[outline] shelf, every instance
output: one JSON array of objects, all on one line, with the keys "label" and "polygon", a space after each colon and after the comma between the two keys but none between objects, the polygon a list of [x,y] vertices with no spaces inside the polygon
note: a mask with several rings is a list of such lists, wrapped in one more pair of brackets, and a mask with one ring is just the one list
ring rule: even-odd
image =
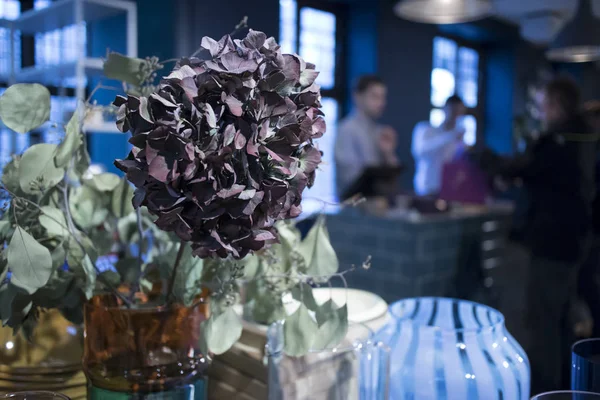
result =
[{"label": "shelf", "polygon": [[121,134],[121,135],[125,134],[118,130],[115,121],[105,121],[107,122],[84,124],[83,127],[83,131],[88,134],[92,133],[115,134]]},{"label": "shelf", "polygon": [[0,18],[0,28],[5,28],[9,29],[12,27],[13,21],[2,18]]},{"label": "shelf", "polygon": [[136,8],[135,2],[120,0],[60,0],[55,2],[46,8],[37,10],[30,10],[23,13],[14,21],[14,28],[25,34],[31,34],[48,32],[68,26],[77,23],[76,4],[78,1],[82,1],[82,20],[88,23],[93,21],[111,17],[128,11],[135,12]]},{"label": "shelf", "polygon": [[[51,86],[64,87],[74,87],[77,83],[73,78],[77,76],[76,72],[78,62],[74,61],[61,64],[52,65],[28,67],[15,71],[15,80],[18,82],[33,82]],[[84,73],[86,77],[101,76],[103,69],[103,60],[99,58],[84,58],[81,62],[84,68]],[[71,83],[66,82],[66,78],[71,78]]]}]

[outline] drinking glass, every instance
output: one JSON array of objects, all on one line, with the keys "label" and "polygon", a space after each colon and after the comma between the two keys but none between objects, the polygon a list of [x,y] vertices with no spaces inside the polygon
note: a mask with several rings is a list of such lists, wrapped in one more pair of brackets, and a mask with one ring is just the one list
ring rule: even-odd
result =
[{"label": "drinking glass", "polygon": [[556,391],[540,394],[531,398],[531,400],[600,400],[600,394],[593,393],[580,391]]},{"label": "drinking glass", "polygon": [[373,332],[363,324],[350,324],[346,336],[338,346],[325,349],[314,349],[302,357],[290,357],[284,354],[284,322],[276,322],[269,327],[267,338],[266,352],[269,364],[268,384],[269,400],[387,400],[389,395],[388,391],[389,363],[389,349],[382,344],[372,339]]},{"label": "drinking glass", "polygon": [[571,389],[576,390],[600,393],[600,339],[586,339],[575,343],[572,348],[572,360]]},{"label": "drinking glass", "polygon": [[1,396],[0,399],[23,400],[70,400],[69,398],[61,394],[48,391],[28,391],[22,392],[9,393]]}]

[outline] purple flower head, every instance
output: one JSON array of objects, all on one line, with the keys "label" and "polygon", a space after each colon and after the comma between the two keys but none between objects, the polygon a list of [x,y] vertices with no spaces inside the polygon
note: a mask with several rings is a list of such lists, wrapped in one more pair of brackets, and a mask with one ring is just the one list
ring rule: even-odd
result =
[{"label": "purple flower head", "polygon": [[301,211],[302,191],[313,184],[317,167],[321,161],[321,154],[312,141],[322,136],[326,129],[320,108],[320,89],[314,82],[318,74],[314,65],[306,63],[296,55],[282,54],[277,43],[261,32],[251,30],[243,40],[236,40],[227,35],[218,41],[204,37],[201,46],[211,55],[206,59],[180,59],[172,73],[162,80],[156,92],[147,97],[119,96],[114,103],[118,108],[118,127],[122,132],[130,131],[133,148],[128,157],[115,163],[135,186],[134,207],[145,206],[157,217],[156,224],[163,230],[173,232],[184,241],[191,242],[195,255],[202,257],[214,256],[242,258],[251,251],[255,251],[276,240],[275,221],[297,217]]}]

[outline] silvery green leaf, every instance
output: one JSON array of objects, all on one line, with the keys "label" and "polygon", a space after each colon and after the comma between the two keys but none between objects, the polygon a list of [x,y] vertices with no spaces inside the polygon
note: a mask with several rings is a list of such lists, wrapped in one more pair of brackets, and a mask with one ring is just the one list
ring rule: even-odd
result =
[{"label": "silvery green leaf", "polygon": [[281,296],[271,291],[267,288],[260,288],[255,296],[252,296],[251,304],[252,310],[252,320],[258,323],[268,325],[278,320],[284,319],[286,315]]},{"label": "silvery green leaf", "polygon": [[133,188],[124,177],[116,187],[112,193],[111,202],[111,210],[114,215],[118,218],[122,218],[129,214],[133,213],[134,209],[132,203],[134,192]]},{"label": "silvery green leaf", "polygon": [[316,321],[311,317],[305,305],[301,304],[294,314],[286,318],[284,326],[284,337],[285,345],[284,349],[285,353],[293,357],[299,357],[307,354],[312,347],[318,328]]},{"label": "silvery green leaf", "polygon": [[89,229],[101,225],[106,221],[109,212],[106,204],[109,199],[107,194],[98,191],[86,185],[71,190],[69,202],[72,216],[77,225],[84,229]]},{"label": "silvery green leaf", "polygon": [[209,350],[216,355],[219,355],[224,353],[232,347],[239,339],[242,333],[242,323],[239,317],[235,312],[232,307],[228,307],[220,315],[212,315],[208,320],[203,323],[204,335]]},{"label": "silvery green leaf", "polygon": [[259,271],[260,263],[260,258],[256,255],[252,254],[247,256],[243,259],[244,263],[244,272],[246,279],[251,279],[255,278]]},{"label": "silvery green leaf", "polygon": [[74,268],[75,274],[81,277],[82,273],[84,275],[85,285],[83,289],[87,299],[90,299],[93,295],[95,287],[96,279],[96,272],[93,263],[90,258],[90,256],[86,254],[82,262],[79,266],[79,268]]},{"label": "silvery green leaf", "polygon": [[7,88],[0,98],[0,117],[5,125],[16,132],[25,133],[40,126],[48,120],[50,116],[50,92],[44,86],[37,84],[16,84]]},{"label": "silvery green leaf", "polygon": [[45,228],[47,232],[50,236],[65,237],[69,234],[65,217],[62,211],[57,208],[49,206],[42,206],[41,209],[41,213],[39,217],[39,221],[41,225]]},{"label": "silvery green leaf", "polygon": [[55,166],[66,168],[75,155],[79,148],[82,144],[83,140],[80,129],[81,119],[81,111],[77,109],[67,124],[65,130],[65,136],[62,142],[58,146],[55,158]]},{"label": "silvery green leaf", "polygon": [[22,193],[20,186],[19,179],[19,172],[20,158],[16,157],[9,162],[4,166],[2,173],[2,182],[7,189],[14,193],[18,194]]},{"label": "silvery green leaf", "polygon": [[25,290],[29,293],[33,293],[38,289],[44,286],[48,281],[52,272],[52,258],[48,249],[40,244],[27,232],[22,227],[18,226],[12,236],[8,249],[8,265],[12,273],[11,278],[11,282],[15,285]]},{"label": "silvery green leaf", "polygon": [[318,306],[314,298],[313,293],[312,287],[306,283],[302,282],[291,289],[291,293],[293,298],[298,301],[302,302],[309,310],[314,311],[318,310]]},{"label": "silvery green leaf", "polygon": [[138,266],[138,262],[137,258],[129,257],[119,259],[115,264],[115,268],[121,277],[121,280],[125,283],[133,283],[137,280],[139,270]]},{"label": "silvery green leaf", "polygon": [[85,184],[100,192],[106,192],[114,190],[119,184],[122,180],[116,174],[108,173],[102,173],[100,174],[94,175],[89,179],[84,180],[84,184]]},{"label": "silvery green leaf", "polygon": [[339,265],[338,258],[329,240],[324,218],[318,218],[306,237],[299,246],[298,251],[305,259],[307,267],[306,273],[311,276],[321,278],[316,281],[326,281],[328,277],[334,274],[338,271]]},{"label": "silvery green leaf", "polygon": [[11,283],[5,285],[0,288],[0,317],[2,321],[2,325],[8,325],[17,329],[32,307],[31,296],[26,292]]},{"label": "silvery green leaf", "polygon": [[52,262],[52,266],[53,270],[56,270],[60,268],[65,264],[66,258],[66,252],[64,247],[62,244],[58,246],[51,252]]},{"label": "silvery green leaf", "polygon": [[143,59],[132,57],[128,57],[115,52],[108,53],[108,57],[104,64],[104,74],[107,78],[122,81],[137,86],[142,85],[144,77],[142,71],[144,67],[148,62]]},{"label": "silvery green leaf", "polygon": [[121,279],[120,274],[116,272],[111,270],[107,270],[100,275],[102,279],[102,281],[107,282],[113,287],[117,287],[121,284]]},{"label": "silvery green leaf", "polygon": [[5,239],[9,237],[12,227],[10,222],[6,220],[1,220],[0,223],[0,241],[4,241]]},{"label": "silvery green leaf", "polygon": [[64,169],[55,167],[54,158],[56,152],[57,146],[53,144],[42,143],[34,145],[25,151],[19,163],[19,181],[21,189],[26,193],[31,194],[38,192],[37,185],[31,185],[40,178],[43,178],[43,183],[44,187],[49,188],[54,186],[62,180],[64,176]]},{"label": "silvery green leaf", "polygon": [[299,244],[301,240],[301,232],[291,223],[287,221],[282,222],[277,222],[276,227],[281,244],[285,246],[289,249],[295,249]]},{"label": "silvery green leaf", "polygon": [[336,309],[335,303],[333,301],[329,300],[317,309],[316,316],[319,327],[313,347],[315,349],[328,349],[333,348],[336,346],[343,340],[347,333],[348,327],[348,319],[347,306],[345,305]]}]

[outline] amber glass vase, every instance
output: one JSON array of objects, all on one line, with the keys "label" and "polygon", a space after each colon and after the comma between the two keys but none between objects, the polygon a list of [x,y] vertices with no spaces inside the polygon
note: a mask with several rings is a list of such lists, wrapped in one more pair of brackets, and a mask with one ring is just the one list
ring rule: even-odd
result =
[{"label": "amber glass vase", "polygon": [[84,308],[85,330],[83,367],[88,380],[88,399],[94,400],[139,399],[206,400],[206,372],[209,365],[209,358],[200,350],[201,324],[208,316],[209,308],[207,303],[201,300],[191,307],[177,305],[160,307],[140,306],[133,308],[124,308],[113,295],[95,296]]}]

